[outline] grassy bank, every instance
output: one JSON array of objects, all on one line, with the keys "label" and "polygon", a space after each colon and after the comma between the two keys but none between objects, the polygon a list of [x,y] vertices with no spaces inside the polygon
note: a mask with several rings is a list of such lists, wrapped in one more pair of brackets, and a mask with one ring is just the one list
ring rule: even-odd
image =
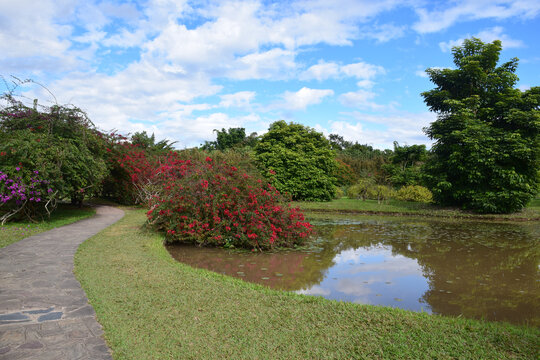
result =
[{"label": "grassy bank", "polygon": [[145,219],[144,210],[127,210],[123,219],[82,244],[75,257],[75,272],[97,313],[98,319],[104,327],[107,341],[116,359],[340,359],[407,358],[414,359],[437,358],[496,359],[507,358],[538,358],[540,332],[536,329],[429,315],[395,309],[336,302],[318,298],[277,291],[178,263],[172,259],[162,245],[162,236],[139,230]]},{"label": "grassy bank", "polygon": [[479,214],[454,208],[444,208],[431,204],[393,200],[393,199],[384,204],[378,204],[376,200],[365,200],[365,201],[354,199],[343,198],[325,202],[293,202],[293,205],[299,207],[305,211],[340,212],[371,214],[402,215],[412,215],[436,217],[464,218],[494,220],[540,220],[540,199],[533,200],[526,208],[519,212],[511,214]]},{"label": "grassy bank", "polygon": [[57,210],[51,215],[51,218],[35,223],[29,221],[19,222],[13,222],[7,223],[3,226],[0,226],[0,248],[7,246],[29,236],[34,235],[58,227],[66,225],[91,216],[95,215],[95,210],[89,207],[80,208],[75,206],[61,204]]}]

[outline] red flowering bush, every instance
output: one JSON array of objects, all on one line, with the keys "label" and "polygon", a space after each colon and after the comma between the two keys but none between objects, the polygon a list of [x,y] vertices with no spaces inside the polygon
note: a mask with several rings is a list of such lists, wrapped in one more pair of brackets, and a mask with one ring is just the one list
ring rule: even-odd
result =
[{"label": "red flowering bush", "polygon": [[[167,177],[168,169],[174,167],[179,158],[177,153],[172,151],[170,145],[165,141],[145,146],[131,141],[126,137],[114,132],[110,134],[100,134],[105,141],[105,156],[109,171],[109,175],[103,186],[103,195],[125,204],[147,204],[150,198],[161,190],[161,184]],[[136,136],[146,136],[136,132],[132,139]],[[153,135],[149,140],[154,141]]]},{"label": "red flowering bush", "polygon": [[256,249],[270,249],[274,247],[291,247],[302,243],[312,232],[312,228],[298,209],[284,205],[283,198],[275,188],[255,176],[249,175],[224,162],[216,162],[209,157],[202,161],[178,160],[173,164],[168,164],[162,174],[166,174],[166,180],[162,184],[162,191],[151,199],[147,222],[158,230],[165,231],[167,242],[183,242],[215,246],[231,246]]}]

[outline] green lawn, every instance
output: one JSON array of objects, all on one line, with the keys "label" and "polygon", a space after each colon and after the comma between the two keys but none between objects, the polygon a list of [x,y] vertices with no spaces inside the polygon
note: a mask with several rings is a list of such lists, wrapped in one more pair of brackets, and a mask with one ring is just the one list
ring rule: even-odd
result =
[{"label": "green lawn", "polygon": [[96,210],[88,207],[79,208],[74,206],[61,204],[57,210],[52,214],[50,219],[34,223],[28,221],[22,222],[10,222],[0,227],[0,248],[7,246],[29,236],[34,235],[58,227],[69,224],[94,215]]},{"label": "green lawn", "polygon": [[273,290],[207,271],[193,268],[173,260],[162,245],[163,236],[140,229],[146,218],[144,210],[127,210],[122,220],[83,243],[75,256],[75,272],[96,311],[99,322],[104,326],[105,336],[115,359],[365,359],[387,358],[402,359],[448,359],[452,358],[473,359],[535,359],[539,358],[540,334],[539,329],[416,313],[397,309],[338,302]]},{"label": "green lawn", "polygon": [[378,204],[376,200],[365,200],[365,201],[354,199],[343,198],[325,202],[292,202],[293,206],[297,206],[306,211],[343,212],[348,212],[372,214],[405,215],[416,215],[436,217],[447,217],[470,218],[488,219],[511,220],[540,220],[540,199],[533,200],[525,209],[520,212],[509,214],[478,214],[454,208],[444,208],[431,204],[391,200],[384,204]]}]

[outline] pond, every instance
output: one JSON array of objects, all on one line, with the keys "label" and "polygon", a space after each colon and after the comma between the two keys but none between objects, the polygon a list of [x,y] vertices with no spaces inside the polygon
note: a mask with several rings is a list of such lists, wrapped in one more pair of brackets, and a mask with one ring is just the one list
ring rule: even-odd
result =
[{"label": "pond", "polygon": [[390,306],[417,311],[540,326],[540,224],[536,222],[511,223],[479,222],[460,220],[433,220],[424,218],[376,217],[350,215],[312,218],[318,234],[306,249],[264,253],[255,253],[212,248],[203,248],[181,245],[168,246],[169,251],[175,259],[195,267],[203,268],[283,290],[357,303]]}]

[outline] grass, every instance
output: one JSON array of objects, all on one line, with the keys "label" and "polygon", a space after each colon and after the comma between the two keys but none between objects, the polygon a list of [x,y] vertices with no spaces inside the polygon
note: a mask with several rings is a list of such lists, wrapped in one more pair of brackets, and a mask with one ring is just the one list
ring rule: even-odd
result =
[{"label": "grass", "polygon": [[539,329],[417,313],[396,309],[333,301],[274,290],[204,270],[191,268],[172,259],[162,244],[164,238],[158,234],[141,230],[145,217],[144,210],[126,210],[126,217],[83,243],[75,255],[75,274],[85,290],[105,331],[105,337],[116,359],[375,359],[380,358],[439,359],[462,358],[466,359],[539,358],[540,333]]},{"label": "grass", "polygon": [[445,208],[430,204],[415,202],[409,202],[390,199],[386,204],[378,204],[376,200],[363,200],[343,198],[326,202],[293,202],[293,206],[299,206],[303,211],[324,212],[335,212],[396,215],[415,215],[433,217],[464,218],[494,220],[540,220],[540,199],[534,199],[526,208],[519,212],[511,214],[479,214],[454,208]]},{"label": "grass", "polygon": [[60,204],[56,211],[52,213],[51,218],[35,223],[29,221],[15,222],[7,222],[4,226],[0,226],[0,248],[7,246],[29,236],[33,235],[75,222],[82,219],[95,215],[95,210],[88,207],[81,208],[65,204]]}]

